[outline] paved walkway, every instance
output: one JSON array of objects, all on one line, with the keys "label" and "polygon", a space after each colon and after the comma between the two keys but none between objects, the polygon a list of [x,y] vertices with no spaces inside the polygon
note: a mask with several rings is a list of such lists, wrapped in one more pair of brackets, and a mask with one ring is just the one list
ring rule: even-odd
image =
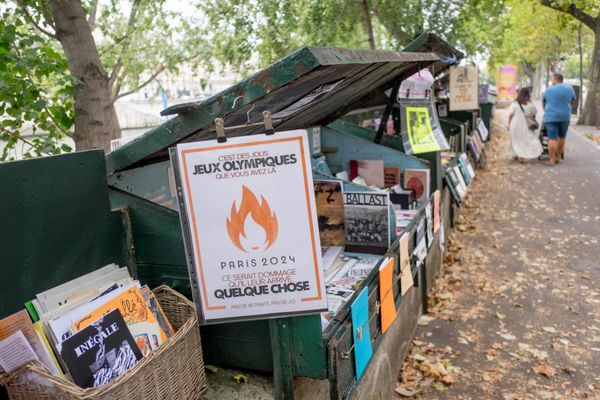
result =
[{"label": "paved walkway", "polygon": [[399,381],[395,398],[473,400],[600,399],[600,148],[582,135],[570,134],[565,151],[566,160],[552,169],[538,161],[525,164],[513,163],[508,152],[505,111],[498,109],[487,170],[481,172],[471,188],[467,203],[461,210],[460,223],[453,232],[448,248],[443,275],[434,289],[430,301],[431,315],[421,318],[414,344]]}]

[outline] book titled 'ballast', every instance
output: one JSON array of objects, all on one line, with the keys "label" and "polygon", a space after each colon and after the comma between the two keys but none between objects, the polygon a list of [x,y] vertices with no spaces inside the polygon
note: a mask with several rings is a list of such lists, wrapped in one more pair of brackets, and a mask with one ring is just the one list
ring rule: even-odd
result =
[{"label": "book titled 'ballast'", "polygon": [[118,310],[114,310],[64,341],[62,345],[61,354],[76,384],[84,388],[101,386],[124,373],[135,365],[143,357],[123,318]]}]

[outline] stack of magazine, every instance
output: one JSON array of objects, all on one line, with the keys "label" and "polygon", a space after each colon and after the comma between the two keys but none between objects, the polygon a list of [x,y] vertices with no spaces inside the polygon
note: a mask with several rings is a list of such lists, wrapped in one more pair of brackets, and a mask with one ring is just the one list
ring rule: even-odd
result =
[{"label": "stack of magazine", "polygon": [[328,312],[322,314],[322,324],[323,330],[328,326],[329,322],[348,301],[352,296],[360,284],[371,272],[378,264],[382,257],[376,255],[362,254],[344,253],[341,246],[327,246],[322,248],[322,253],[328,303]]},{"label": "stack of magazine", "polygon": [[152,291],[131,277],[127,268],[111,264],[97,270],[36,295],[35,299],[25,304],[25,309],[0,321],[0,367],[7,372],[11,372],[28,362],[39,361],[57,376],[64,377],[85,388],[101,386],[118,377],[167,341],[175,333]]}]

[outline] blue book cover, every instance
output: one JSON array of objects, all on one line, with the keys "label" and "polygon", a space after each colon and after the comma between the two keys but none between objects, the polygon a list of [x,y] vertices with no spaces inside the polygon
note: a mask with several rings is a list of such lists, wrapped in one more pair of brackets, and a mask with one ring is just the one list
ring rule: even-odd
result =
[{"label": "blue book cover", "polygon": [[466,185],[469,185],[471,180],[471,178],[467,170],[466,164],[462,158],[459,158],[458,160],[458,164],[461,172],[465,181]]},{"label": "blue book cover", "polygon": [[368,298],[368,288],[364,288],[358,296],[351,306],[351,312],[353,331],[354,352],[356,369],[356,378],[360,379],[373,353],[371,343],[371,339],[369,327]]}]

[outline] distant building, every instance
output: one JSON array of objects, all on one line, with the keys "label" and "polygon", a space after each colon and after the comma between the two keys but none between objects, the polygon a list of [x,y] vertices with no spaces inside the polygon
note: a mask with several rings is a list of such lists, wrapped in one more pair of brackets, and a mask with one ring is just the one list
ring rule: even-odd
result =
[{"label": "distant building", "polygon": [[160,88],[164,92],[168,105],[181,102],[193,100],[200,100],[211,96],[235,84],[241,79],[240,75],[233,72],[229,69],[227,69],[221,73],[207,73],[201,70],[195,71],[188,65],[182,65],[177,74],[167,73],[162,73],[152,82],[137,92],[125,98],[129,101],[151,100],[156,99],[161,100]]}]

